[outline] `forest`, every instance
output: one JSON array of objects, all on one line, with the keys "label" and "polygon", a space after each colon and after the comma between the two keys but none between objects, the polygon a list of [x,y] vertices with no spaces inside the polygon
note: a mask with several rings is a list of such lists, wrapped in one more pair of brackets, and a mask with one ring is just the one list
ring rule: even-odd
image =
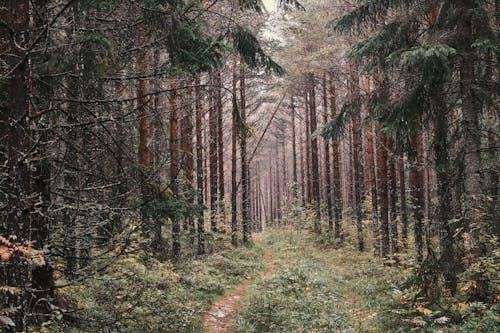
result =
[{"label": "forest", "polygon": [[76,333],[195,332],[223,333],[294,332],[366,332],[491,333],[500,331],[500,110],[498,101],[500,0],[0,0],[0,332]]}]

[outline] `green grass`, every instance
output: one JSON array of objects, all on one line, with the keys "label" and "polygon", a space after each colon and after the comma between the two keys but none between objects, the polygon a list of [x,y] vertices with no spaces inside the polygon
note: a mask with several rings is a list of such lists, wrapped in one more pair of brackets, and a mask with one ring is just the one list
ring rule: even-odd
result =
[{"label": "green grass", "polygon": [[397,276],[394,268],[386,268],[368,254],[359,255],[351,245],[336,249],[334,245],[319,247],[308,231],[276,231],[266,234],[263,239],[273,250],[277,270],[272,276],[260,281],[244,299],[245,306],[239,311],[234,332],[337,332],[372,331],[368,322],[381,311],[385,309],[391,297],[385,294],[396,281],[393,277]]},{"label": "green grass", "polygon": [[272,276],[260,279],[244,298],[243,305],[238,314],[233,332],[239,333],[276,332],[351,332],[393,333],[414,332],[442,333],[467,332],[487,333],[500,331],[499,304],[465,303],[458,298],[443,299],[440,305],[431,305],[418,298],[415,290],[410,287],[403,287],[413,274],[414,261],[411,253],[402,253],[400,264],[395,266],[388,266],[368,252],[359,253],[351,239],[341,245],[324,236],[316,237],[310,231],[290,228],[267,232],[261,239],[272,249],[276,270]]},{"label": "green grass", "polygon": [[227,247],[205,256],[187,260],[184,265],[176,269],[168,262],[159,262],[155,260],[142,261],[139,255],[132,255],[120,259],[103,274],[86,281],[81,285],[64,288],[58,293],[72,302],[78,311],[61,316],[56,314],[53,319],[44,324],[42,332],[118,332],[122,333],[149,332],[203,332],[203,316],[211,303],[229,288],[251,278],[264,268],[262,261],[263,250],[250,244],[234,249]]}]

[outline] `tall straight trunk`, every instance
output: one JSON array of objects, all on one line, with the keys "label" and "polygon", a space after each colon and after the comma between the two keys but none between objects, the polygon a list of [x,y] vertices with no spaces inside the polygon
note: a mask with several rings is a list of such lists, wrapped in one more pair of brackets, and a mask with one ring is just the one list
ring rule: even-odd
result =
[{"label": "tall straight trunk", "polygon": [[[332,148],[333,180],[333,193],[334,201],[333,201],[335,217],[334,226],[334,232],[335,238],[343,239],[342,226],[341,224],[342,220],[342,213],[343,203],[342,196],[340,164],[341,162],[340,155],[339,142],[335,138],[332,142]],[[334,73],[330,71],[329,78],[329,87],[330,105],[331,119],[335,118],[337,114],[336,103],[336,90],[334,80]]]},{"label": "tall straight trunk", "polygon": [[404,153],[405,152],[401,151],[398,161],[399,180],[400,200],[400,207],[402,230],[402,236],[403,246],[406,250],[408,247],[408,216],[406,199],[405,168]]},{"label": "tall straight trunk", "polygon": [[[192,97],[192,89],[190,81],[184,81],[188,86],[186,94],[186,101],[184,102],[183,113],[180,124],[181,130],[181,157],[182,165],[187,184],[185,197],[187,197],[190,204],[194,204],[194,200],[189,192],[194,189],[194,185],[193,170],[194,166],[193,143],[193,120]],[[191,245],[194,245],[196,236],[195,231],[194,219],[190,216],[188,219],[189,232]]]},{"label": "tall straight trunk", "polygon": [[[141,185],[142,199],[145,203],[154,199],[155,194],[151,185],[154,159],[153,150],[153,138],[154,132],[153,121],[153,116],[150,110],[150,103],[149,98],[146,94],[146,87],[147,83],[145,78],[138,79],[137,94],[137,107],[139,114],[139,133],[138,160],[141,176]],[[156,220],[150,218],[143,207],[142,212],[144,234],[151,237],[150,247],[156,258],[160,258],[163,256],[162,245],[163,241],[161,233],[161,224]],[[145,77],[147,55],[145,51],[139,53],[136,59],[139,77]],[[144,28],[140,26],[138,30],[137,41],[139,45],[143,45],[145,42]]]},{"label": "tall straight trunk", "polygon": [[216,233],[217,230],[217,204],[218,176],[217,169],[218,165],[217,144],[217,119],[216,104],[214,96],[214,80],[211,76],[210,85],[211,84],[209,98],[210,102],[209,113],[209,155],[210,187],[210,220],[211,230]]},{"label": "tall straight trunk", "polygon": [[367,137],[367,160],[369,185],[372,198],[372,225],[373,241],[374,253],[376,256],[380,255],[380,242],[379,229],[378,206],[378,197],[377,188],[378,186],[376,170],[377,165],[376,164],[375,150],[376,144],[374,134],[374,125],[370,120],[368,124]]},{"label": "tall straight trunk", "polygon": [[410,173],[410,189],[412,197],[413,214],[414,222],[414,234],[415,244],[416,260],[420,263],[423,259],[423,234],[424,206],[424,199],[423,186],[424,181],[423,158],[422,136],[420,134],[414,136],[412,144],[417,154],[416,161],[412,162]]},{"label": "tall straight trunk", "polygon": [[223,128],[223,113],[222,96],[221,91],[223,84],[220,71],[215,74],[216,83],[215,84],[215,104],[217,112],[217,140],[218,162],[218,182],[219,196],[218,205],[219,211],[221,215],[222,221],[226,222],[225,221],[225,214],[224,199],[225,195],[224,174],[224,161]]},{"label": "tall straight trunk", "polygon": [[232,70],[232,129],[231,133],[232,139],[231,162],[231,242],[236,248],[238,240],[237,207],[237,149],[238,127],[237,121],[238,115],[237,86],[237,61],[235,57]]},{"label": "tall straight trunk", "polygon": [[[170,95],[170,105],[171,109],[170,116],[170,170],[171,188],[173,196],[177,199],[179,197],[178,178],[179,167],[178,132],[178,97],[177,90],[178,86],[177,79],[174,78],[171,85],[172,91]],[[172,259],[175,264],[179,264],[181,257],[181,242],[180,238],[181,228],[181,221],[176,218],[172,218]]]},{"label": "tall straight trunk", "polygon": [[[248,242],[250,233],[249,226],[248,210],[249,206],[249,193],[248,170],[247,159],[246,144],[247,135],[246,130],[240,135],[240,144],[241,166],[242,201],[242,217],[243,241],[244,243]],[[240,118],[243,125],[246,126],[246,95],[245,70],[244,63],[242,60],[240,63]]]},{"label": "tall straight trunk", "polygon": [[283,131],[283,137],[281,141],[282,155],[282,189],[283,187],[282,195],[282,199],[283,207],[286,206],[287,202],[287,192],[289,184],[288,183],[287,177],[286,158],[286,147],[285,143],[286,139],[286,128],[284,128]]},{"label": "tall straight trunk", "polygon": [[389,209],[388,196],[388,183],[387,160],[387,139],[385,134],[381,133],[380,127],[377,132],[378,136],[377,145],[377,164],[378,170],[377,174],[378,178],[378,195],[380,206],[380,215],[381,249],[381,253],[384,258],[388,258],[390,242],[389,237],[389,214],[388,207]]},{"label": "tall straight trunk", "polygon": [[[202,131],[203,125],[202,121],[203,117],[202,98],[201,94],[200,81],[199,77],[197,77],[195,83],[195,95],[196,129],[196,167],[197,187],[198,197],[197,202],[199,206],[204,205],[203,195],[204,183],[203,152],[203,144]],[[203,210],[200,210],[197,222],[198,245],[197,250],[198,254],[201,255],[205,253],[205,237],[204,214]]]},{"label": "tall straight trunk", "polygon": [[305,207],[306,203],[306,174],[304,162],[305,158],[304,153],[305,152],[304,145],[304,141],[303,128],[302,124],[299,124],[299,142],[300,164],[300,176],[301,200],[302,206]]},{"label": "tall straight trunk", "polygon": [[292,134],[292,177],[293,187],[292,191],[293,201],[293,205],[297,204],[296,200],[297,200],[298,180],[297,177],[297,158],[296,153],[297,155],[296,142],[296,132],[295,109],[295,104],[294,97],[295,96],[291,95],[291,112]]},{"label": "tall straight trunk", "polygon": [[[333,234],[333,218],[334,220],[333,214],[332,197],[331,186],[332,188],[331,179],[330,151],[330,146],[328,140],[324,140],[324,162],[325,176],[326,198],[327,207],[328,223],[328,230],[329,234]],[[324,124],[327,124],[329,111],[328,110],[328,98],[327,87],[326,72],[323,75],[323,108],[323,120]]]},{"label": "tall straight trunk", "polygon": [[394,138],[392,136],[388,138],[387,147],[389,155],[388,156],[388,169],[389,191],[389,200],[390,222],[390,237],[391,251],[394,256],[399,252],[398,245],[398,239],[397,212],[396,208],[397,200],[397,186],[396,163],[396,159]]},{"label": "tall straight trunk", "polygon": [[274,208],[273,183],[273,174],[271,160],[272,162],[272,154],[270,150],[268,159],[269,161],[269,210],[270,224],[273,225],[274,223]]},{"label": "tall straight trunk", "polygon": [[[439,228],[440,260],[440,265],[444,278],[445,285],[453,294],[456,290],[457,286],[457,275],[459,272],[459,263],[456,256],[453,237],[454,231],[449,223],[451,216],[451,182],[449,178],[449,174],[451,170],[449,163],[449,154],[448,133],[449,127],[447,115],[447,106],[440,93],[432,97],[434,112],[434,135],[433,146],[435,163],[435,167],[437,178],[437,195],[438,199],[435,225]],[[444,87],[440,87],[436,92],[442,92]]]},{"label": "tall straight trunk", "polygon": [[278,157],[279,157],[279,146],[276,142],[275,147],[275,152],[274,156],[276,157],[276,163],[277,161],[275,172],[276,195],[276,217],[279,223],[281,220],[281,189],[280,182],[281,184],[280,169],[280,161]]},{"label": "tall straight trunk", "polygon": [[311,157],[311,143],[310,120],[310,99],[309,95],[308,80],[307,75],[305,79],[306,80],[305,85],[306,88],[305,93],[305,143],[306,159],[305,157],[306,175],[307,179],[306,196],[306,200],[307,204],[311,204],[313,195],[312,192],[312,180]]},{"label": "tall straight trunk", "polygon": [[[360,252],[364,251],[363,224],[362,223],[362,182],[363,184],[361,163],[362,153],[361,155],[362,147],[360,109],[354,111],[352,118],[353,164],[354,180],[353,178],[354,204],[356,221],[358,244],[358,249]],[[356,68],[353,68],[352,64],[349,65],[350,71],[350,92],[351,102],[353,106],[357,104],[359,105],[359,99],[360,95],[359,90],[359,76]]]},{"label": "tall straight trunk", "polygon": [[[316,136],[311,137],[311,157],[312,179],[312,192],[315,209],[315,230],[317,234],[321,233],[321,210],[320,195],[319,172],[318,145],[318,141]],[[313,73],[309,73],[309,89],[310,99],[309,97],[310,107],[309,109],[310,113],[310,135],[314,134],[317,128],[316,111],[315,82],[315,78]]]},{"label": "tall straight trunk", "polygon": [[[0,90],[2,94],[2,101],[0,105],[0,183],[2,187],[0,194],[0,200],[5,208],[0,211],[0,234],[5,237],[14,236],[13,240],[23,245],[31,241],[41,251],[46,244],[49,236],[49,226],[45,217],[47,205],[39,205],[38,200],[46,198],[48,189],[47,181],[50,177],[46,168],[37,170],[36,154],[41,149],[35,140],[30,140],[35,133],[31,132],[28,120],[30,110],[29,106],[30,82],[30,55],[27,50],[29,46],[30,2],[26,0],[4,1],[0,10],[0,53],[7,68],[1,71],[11,71],[11,74],[0,81]],[[19,288],[19,292],[12,294],[6,293],[7,304],[16,311],[8,315],[14,322],[14,327],[4,327],[6,332],[24,331],[31,322],[32,305],[52,297],[54,287],[51,267],[47,265],[36,267],[21,259],[11,257],[7,262],[2,262],[0,277],[1,285]]]}]

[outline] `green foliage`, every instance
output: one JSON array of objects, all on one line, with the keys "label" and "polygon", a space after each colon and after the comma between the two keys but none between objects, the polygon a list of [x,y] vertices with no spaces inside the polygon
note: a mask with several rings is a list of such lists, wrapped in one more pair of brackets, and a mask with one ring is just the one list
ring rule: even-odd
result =
[{"label": "green foliage", "polygon": [[199,216],[201,212],[205,209],[205,206],[191,203],[184,197],[162,196],[162,199],[152,200],[146,203],[143,207],[143,214],[148,217],[153,218],[162,218],[179,219],[195,217]]},{"label": "green foliage", "polygon": [[249,31],[243,27],[237,26],[232,33],[233,45],[235,49],[242,57],[246,64],[252,68],[263,68],[268,73],[274,73],[281,76],[287,74],[286,70],[273,60],[270,56],[266,54],[256,37]]},{"label": "green foliage", "polygon": [[222,55],[227,49],[222,42],[215,40],[203,32],[203,25],[197,23],[191,22],[187,18],[180,19],[173,17],[173,23],[168,38],[168,51],[169,49],[171,72],[174,74],[184,73],[193,74],[200,72],[206,72],[222,66]]},{"label": "green foliage", "polygon": [[62,290],[64,297],[73,300],[78,311],[65,313],[64,317],[46,324],[44,332],[85,332],[98,331],[128,333],[145,332],[203,332],[202,318],[209,304],[228,288],[249,278],[263,268],[261,261],[262,251],[255,247],[241,247],[237,249],[230,249],[188,261],[176,270],[170,262],[162,263],[151,259],[145,264],[138,255],[129,255],[115,262],[104,274],[85,281],[83,285],[67,287]]},{"label": "green foliage", "polygon": [[349,101],[343,104],[341,109],[338,115],[334,119],[330,121],[321,128],[315,135],[320,135],[325,138],[337,139],[344,135],[347,126],[349,122],[353,115],[360,110],[362,103],[362,98],[358,98],[353,101]]},{"label": "green foliage", "polygon": [[408,8],[411,4],[416,2],[416,0],[370,0],[349,13],[341,17],[339,20],[330,22],[327,27],[333,31],[344,34],[354,31],[360,32],[363,26],[368,25],[374,25],[382,18],[386,16],[389,10],[394,9],[399,9]]}]

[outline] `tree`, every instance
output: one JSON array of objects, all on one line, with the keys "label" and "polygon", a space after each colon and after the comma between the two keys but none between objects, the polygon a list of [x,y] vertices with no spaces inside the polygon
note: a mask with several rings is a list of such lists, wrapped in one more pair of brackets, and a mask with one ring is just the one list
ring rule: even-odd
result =
[{"label": "tree", "polygon": [[[29,1],[10,2],[0,9],[0,18],[4,24],[0,28],[0,52],[8,70],[2,72],[0,83],[3,96],[0,106],[0,136],[3,142],[0,152],[1,175],[0,180],[1,189],[0,194],[3,208],[0,217],[3,222],[0,228],[1,244],[12,249],[8,260],[2,260],[0,278],[3,286],[20,289],[8,295],[9,306],[15,310],[12,316],[12,326],[7,330],[12,332],[24,330],[28,324],[33,322],[32,310],[40,303],[38,311],[46,312],[44,300],[53,296],[54,286],[52,269],[41,250],[49,241],[49,224],[45,217],[47,213],[46,193],[50,176],[40,160],[38,143],[29,121],[30,113],[29,100],[31,75],[29,47],[33,41],[30,37],[30,13],[31,7]],[[40,256],[40,260],[33,262],[29,260],[30,253],[23,253],[23,248]],[[1,304],[3,309],[6,304]]]}]

